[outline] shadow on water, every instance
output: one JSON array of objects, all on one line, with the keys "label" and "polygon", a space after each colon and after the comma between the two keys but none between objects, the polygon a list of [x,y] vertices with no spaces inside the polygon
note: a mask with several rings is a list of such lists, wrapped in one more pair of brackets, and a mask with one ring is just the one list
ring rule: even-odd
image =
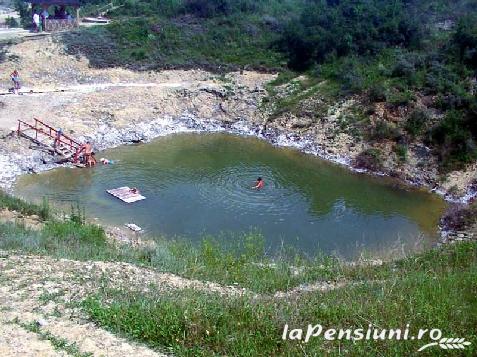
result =
[{"label": "shadow on water", "polygon": [[[390,252],[403,252],[428,247],[436,241],[438,220],[445,208],[445,202],[435,195],[399,185],[391,179],[370,177],[350,172],[346,169],[292,149],[278,148],[257,139],[240,137],[224,134],[179,134],[158,139],[151,143],[138,146],[126,146],[106,151],[98,155],[117,161],[114,165],[97,167],[93,169],[61,169],[35,176],[26,176],[19,180],[16,189],[18,194],[39,199],[46,195],[51,201],[67,205],[71,202],[78,202],[85,207],[90,216],[100,217],[106,223],[122,225],[131,221],[141,226],[152,235],[180,236],[184,239],[198,240],[205,235],[218,235],[232,239],[234,233],[256,230],[262,233],[268,247],[279,247],[284,244],[309,253],[318,249],[326,253],[332,253],[348,258],[356,257],[363,250],[372,255],[386,255]],[[107,195],[104,190],[125,185],[138,187],[148,199],[128,206]],[[266,184],[262,191],[250,190],[257,176],[262,176]]]}]

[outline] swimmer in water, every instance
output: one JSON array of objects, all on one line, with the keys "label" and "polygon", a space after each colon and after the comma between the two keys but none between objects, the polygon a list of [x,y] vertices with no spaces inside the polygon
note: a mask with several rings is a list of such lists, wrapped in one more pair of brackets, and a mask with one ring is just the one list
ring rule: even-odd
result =
[{"label": "swimmer in water", "polygon": [[113,161],[105,158],[101,158],[100,161],[103,165],[113,164]]},{"label": "swimmer in water", "polygon": [[264,186],[264,182],[262,178],[260,177],[258,177],[256,183],[254,184],[256,185],[251,188],[253,189],[262,189]]}]

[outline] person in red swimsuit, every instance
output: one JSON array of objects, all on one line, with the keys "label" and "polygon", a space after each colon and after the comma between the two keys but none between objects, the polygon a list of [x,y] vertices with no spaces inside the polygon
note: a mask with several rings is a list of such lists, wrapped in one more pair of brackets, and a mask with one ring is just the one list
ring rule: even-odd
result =
[{"label": "person in red swimsuit", "polygon": [[258,177],[256,183],[254,184],[256,185],[251,188],[253,189],[262,189],[264,186],[264,182],[262,178],[260,177]]}]

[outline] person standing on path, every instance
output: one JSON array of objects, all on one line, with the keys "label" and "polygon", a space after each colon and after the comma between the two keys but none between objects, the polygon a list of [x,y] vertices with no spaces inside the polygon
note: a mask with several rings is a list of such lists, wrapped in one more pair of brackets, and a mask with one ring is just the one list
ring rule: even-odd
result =
[{"label": "person standing on path", "polygon": [[19,74],[17,70],[14,70],[10,75],[11,79],[13,83],[13,91],[16,95],[17,94],[21,87],[20,83],[20,79]]},{"label": "person standing on path", "polygon": [[40,15],[35,11],[33,15],[33,18],[34,32],[39,32],[40,30]]}]

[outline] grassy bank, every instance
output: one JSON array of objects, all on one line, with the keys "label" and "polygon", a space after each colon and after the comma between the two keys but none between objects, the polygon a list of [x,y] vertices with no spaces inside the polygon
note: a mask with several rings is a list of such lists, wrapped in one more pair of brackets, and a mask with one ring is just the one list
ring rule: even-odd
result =
[{"label": "grassy bank", "polygon": [[[376,277],[387,276],[385,281],[369,281],[324,293],[307,293],[285,300],[266,298],[257,299],[224,297],[191,291],[161,295],[141,295],[116,291],[102,291],[86,300],[82,305],[94,321],[108,329],[160,349],[167,348],[178,355],[190,356],[205,355],[265,356],[278,355],[291,356],[300,355],[338,355],[342,353],[353,355],[410,355],[427,342],[417,341],[325,341],[321,338],[313,338],[307,343],[280,340],[286,323],[292,328],[305,328],[310,324],[320,324],[327,328],[367,328],[370,323],[379,328],[404,328],[409,323],[411,334],[416,334],[419,328],[441,328],[444,337],[464,337],[474,344],[461,355],[473,356],[476,351],[477,335],[474,328],[477,322],[476,281],[477,276],[475,244],[463,244],[439,252],[431,256],[417,257],[416,262],[423,258],[423,264],[414,265],[414,269],[396,269],[395,274],[388,276],[388,272],[381,273],[381,268],[375,268]],[[440,355],[442,350],[434,347],[422,355]],[[454,263],[442,268],[442,263],[447,263],[450,255]]]},{"label": "grassy bank", "polygon": [[33,204],[12,196],[0,190],[0,209],[5,208],[16,211],[22,214],[27,215],[36,215],[40,218],[44,220],[51,218],[51,213],[49,205],[45,199],[41,205]]}]

